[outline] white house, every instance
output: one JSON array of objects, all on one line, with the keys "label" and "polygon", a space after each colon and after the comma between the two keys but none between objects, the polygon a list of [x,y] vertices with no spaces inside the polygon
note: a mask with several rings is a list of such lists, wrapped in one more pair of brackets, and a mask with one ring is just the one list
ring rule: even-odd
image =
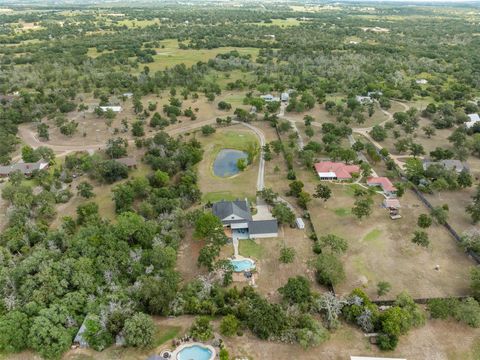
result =
[{"label": "white house", "polygon": [[356,96],[356,100],[361,104],[369,104],[373,102],[372,98],[369,96]]},{"label": "white house", "polygon": [[262,95],[260,96],[263,100],[267,102],[280,101],[280,98],[279,97],[275,97],[271,94],[265,94],[267,95]]},{"label": "white house", "polygon": [[417,79],[416,82],[416,84],[420,84],[423,85],[428,83],[428,80],[424,79]]},{"label": "white house", "polygon": [[116,113],[118,113],[122,111],[122,107],[120,106],[100,106],[100,109],[105,112],[106,111],[110,110]]},{"label": "white house", "polygon": [[478,114],[476,113],[472,114],[468,114],[467,116],[468,116],[470,120],[464,124],[467,126],[465,127],[469,128],[473,127],[476,123],[480,122],[480,118]]}]

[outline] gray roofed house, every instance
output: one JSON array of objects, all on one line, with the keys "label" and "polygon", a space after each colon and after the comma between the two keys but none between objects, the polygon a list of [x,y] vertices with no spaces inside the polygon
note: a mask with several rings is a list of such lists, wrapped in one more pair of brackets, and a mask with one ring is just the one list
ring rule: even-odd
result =
[{"label": "gray roofed house", "polygon": [[276,219],[272,220],[267,220],[251,221],[248,223],[249,235],[254,238],[259,237],[276,237],[278,233],[278,223]]},{"label": "gray roofed house", "polygon": [[232,223],[235,223],[247,221],[251,221],[252,218],[248,202],[247,200],[237,200],[233,201],[221,201],[214,204],[212,210],[214,215],[216,215],[221,220],[224,225],[228,225]]},{"label": "gray roofed house", "polygon": [[424,170],[426,170],[432,165],[440,165],[444,167],[445,169],[450,170],[454,170],[458,173],[462,172],[463,170],[468,171],[469,171],[469,169],[468,165],[464,163],[459,160],[451,159],[446,159],[444,160],[436,161],[424,160],[423,162],[423,166]]},{"label": "gray roofed house", "polygon": [[253,220],[248,201],[246,200],[222,201],[213,204],[212,213],[220,219],[224,227],[229,227],[232,231],[232,236],[236,236],[238,238],[265,238],[278,236],[278,223],[276,219],[271,219]]},{"label": "gray roofed house", "polygon": [[49,168],[48,167],[50,164],[42,159],[34,163],[18,163],[10,165],[0,166],[0,177],[4,177],[8,176],[11,172],[19,171],[27,176],[32,175],[34,171],[38,171]]}]

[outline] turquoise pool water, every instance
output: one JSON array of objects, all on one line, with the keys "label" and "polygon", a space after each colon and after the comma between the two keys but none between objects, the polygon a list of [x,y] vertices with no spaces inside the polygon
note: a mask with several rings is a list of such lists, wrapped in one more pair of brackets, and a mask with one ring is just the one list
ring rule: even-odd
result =
[{"label": "turquoise pool water", "polygon": [[213,171],[216,176],[223,177],[230,177],[240,172],[237,166],[237,161],[240,159],[247,159],[248,155],[242,151],[231,149],[222,149],[218,154],[213,164]]},{"label": "turquoise pool water", "polygon": [[234,270],[235,272],[239,272],[252,270],[254,267],[255,269],[255,265],[253,261],[249,259],[244,259],[242,260],[231,260],[232,266],[233,264]]},{"label": "turquoise pool water", "polygon": [[212,351],[209,349],[205,347],[197,345],[191,345],[193,346],[186,347],[181,350],[177,355],[177,360],[209,360],[212,356]]}]

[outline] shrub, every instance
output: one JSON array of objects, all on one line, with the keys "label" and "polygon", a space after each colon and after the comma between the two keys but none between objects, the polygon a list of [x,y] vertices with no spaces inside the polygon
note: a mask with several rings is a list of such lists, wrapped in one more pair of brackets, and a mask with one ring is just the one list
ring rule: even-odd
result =
[{"label": "shrub", "polygon": [[126,320],[123,331],[124,331],[126,344],[133,347],[150,348],[153,344],[154,337],[155,331],[155,327],[154,323],[152,319],[149,315],[142,313],[137,313],[130,318]]},{"label": "shrub", "polygon": [[316,278],[319,283],[325,285],[336,285],[345,279],[345,272],[343,266],[341,262],[335,255],[327,253],[323,253],[318,256],[315,267],[316,267]]},{"label": "shrub", "polygon": [[294,248],[288,247],[283,247],[280,251],[280,259],[279,257],[280,262],[284,263],[285,264],[291,263],[294,261],[295,255],[296,253]]},{"label": "shrub", "polygon": [[205,316],[201,316],[196,318],[190,329],[190,335],[195,339],[197,339],[201,341],[207,341],[213,338],[213,329],[210,323],[210,319]]},{"label": "shrub", "polygon": [[377,343],[380,349],[386,351],[390,351],[395,349],[398,343],[398,338],[397,336],[382,334],[378,336]]},{"label": "shrub", "polygon": [[454,318],[458,321],[465,323],[470,326],[476,328],[480,327],[480,305],[475,299],[471,298],[467,298],[467,299],[463,301],[457,302],[458,305],[454,308]]},{"label": "shrub", "polygon": [[412,242],[419,245],[426,247],[428,247],[429,243],[428,235],[426,232],[422,231],[415,231],[414,236],[412,239]]},{"label": "shrub", "polygon": [[453,315],[453,310],[456,306],[456,300],[452,299],[433,299],[428,301],[427,308],[433,318],[443,319],[447,319],[449,317]]},{"label": "shrub", "polygon": [[223,318],[220,324],[220,333],[225,336],[232,336],[236,334],[238,330],[240,323],[237,318],[233,315],[228,315],[224,317]]}]

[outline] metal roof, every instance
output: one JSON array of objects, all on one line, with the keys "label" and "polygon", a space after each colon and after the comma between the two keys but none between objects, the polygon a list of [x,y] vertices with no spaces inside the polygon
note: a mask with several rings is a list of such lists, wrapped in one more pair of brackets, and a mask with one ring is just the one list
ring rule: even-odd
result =
[{"label": "metal roof", "polygon": [[256,234],[265,234],[278,233],[278,225],[277,220],[261,220],[259,221],[250,221],[249,224],[249,232],[250,236],[254,236]]}]

